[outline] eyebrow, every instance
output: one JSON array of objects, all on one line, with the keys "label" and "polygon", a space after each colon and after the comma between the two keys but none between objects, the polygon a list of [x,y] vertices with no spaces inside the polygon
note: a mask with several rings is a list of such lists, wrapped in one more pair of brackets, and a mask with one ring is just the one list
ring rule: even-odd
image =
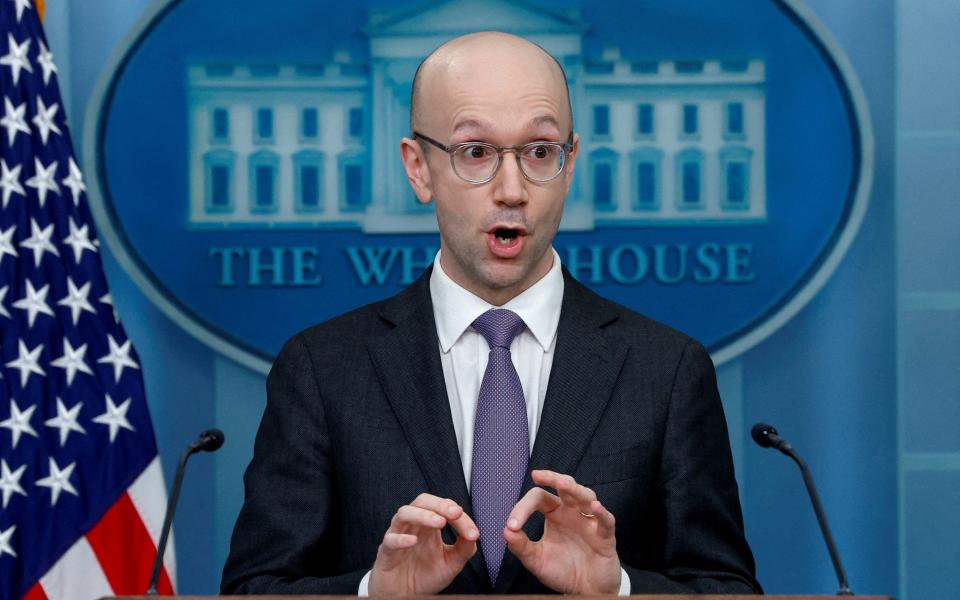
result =
[{"label": "eyebrow", "polygon": [[483,129],[483,125],[478,121],[474,119],[465,119],[465,120],[458,122],[453,129],[453,134],[463,129],[471,129],[469,128]]},{"label": "eyebrow", "polygon": [[559,130],[560,126],[558,120],[554,116],[550,115],[541,115],[531,120],[530,124],[533,126],[538,126],[544,124],[550,124],[555,126]]}]

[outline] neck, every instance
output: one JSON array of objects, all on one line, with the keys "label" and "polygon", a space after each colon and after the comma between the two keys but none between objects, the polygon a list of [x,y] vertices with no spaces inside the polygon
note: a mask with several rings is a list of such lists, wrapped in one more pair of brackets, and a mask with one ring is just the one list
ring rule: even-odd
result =
[{"label": "neck", "polygon": [[457,270],[449,268],[443,252],[441,250],[440,265],[443,271],[454,283],[490,304],[499,307],[504,305],[514,298],[521,294],[545,277],[552,267],[554,259],[553,252],[549,252],[547,260],[542,261],[542,265],[530,274],[527,278],[512,285],[501,287],[493,287],[485,286],[465,276]]}]

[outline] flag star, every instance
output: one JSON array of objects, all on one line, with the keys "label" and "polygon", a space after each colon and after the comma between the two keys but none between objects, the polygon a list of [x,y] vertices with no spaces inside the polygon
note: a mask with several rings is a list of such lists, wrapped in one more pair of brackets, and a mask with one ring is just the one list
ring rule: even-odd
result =
[{"label": "flag star", "polygon": [[8,140],[8,145],[12,146],[18,132],[22,132],[30,135],[31,132],[25,120],[26,102],[14,107],[9,97],[4,97],[5,110],[4,115],[0,120],[0,125],[6,129]]},{"label": "flag star", "polygon": [[43,144],[46,144],[51,131],[62,136],[62,132],[57,125],[55,121],[55,116],[59,108],[59,104],[55,103],[48,108],[43,101],[38,95],[36,113],[32,120],[40,133]]},{"label": "flag star", "polygon": [[15,165],[12,169],[7,166],[5,160],[0,159],[0,189],[2,189],[2,206],[5,210],[9,202],[10,197],[13,193],[17,193],[26,197],[26,193],[20,182],[20,172],[23,166],[19,164]]},{"label": "flag star", "polygon": [[106,401],[107,407],[105,413],[93,418],[93,422],[109,426],[110,442],[113,443],[120,428],[127,429],[134,432],[135,430],[128,420],[126,414],[129,409],[131,402],[131,397],[124,401],[119,407],[114,404],[112,398],[106,394]]},{"label": "flag star", "polygon": [[81,170],[76,163],[73,157],[69,157],[69,176],[62,180],[63,185],[71,190],[75,207],[79,204],[80,193],[86,190]]},{"label": "flag star", "polygon": [[49,283],[38,290],[35,289],[31,281],[27,278],[26,283],[26,296],[23,298],[13,303],[13,307],[27,311],[28,315],[28,327],[32,327],[38,314],[41,313],[51,316],[55,316],[55,314],[46,301],[46,297],[49,291]]},{"label": "flag star", "polygon": [[5,510],[13,493],[18,493],[25,496],[27,495],[19,482],[27,466],[22,464],[17,470],[11,472],[5,460],[0,459],[0,491],[2,491],[2,506]]},{"label": "flag star", "polygon": [[59,186],[54,178],[55,173],[58,165],[58,161],[54,161],[48,166],[43,166],[38,157],[34,157],[35,165],[35,175],[26,181],[26,185],[37,189],[41,208],[44,207],[47,193],[51,191],[59,195],[61,191]]},{"label": "flag star", "polygon": [[[7,363],[6,366],[18,369],[20,371],[21,387],[25,387],[31,373],[35,373],[41,376],[47,375],[39,365],[38,360],[39,356],[43,349],[43,344],[39,344],[32,350],[28,350],[22,339],[18,340],[19,348],[19,357]],[[30,409],[31,414],[35,406]],[[17,438],[15,433],[15,439]]]},{"label": "flag star", "polygon": [[89,237],[89,225],[86,224],[78,228],[71,216],[69,219],[69,226],[70,232],[69,236],[63,239],[63,243],[72,247],[76,261],[79,265],[81,259],[82,253],[85,249],[96,253],[98,249],[94,246]]},{"label": "flag star", "polygon": [[41,66],[43,73],[43,79],[45,85],[49,82],[49,78],[52,73],[57,72],[57,68],[53,60],[53,56],[42,40],[39,42],[40,46],[40,50],[37,57],[37,62]]},{"label": "flag star", "polygon": [[82,408],[83,403],[79,402],[72,408],[68,410],[63,403],[61,398],[57,397],[57,416],[44,422],[46,426],[59,429],[61,447],[63,447],[71,431],[75,431],[83,434],[87,434],[85,430],[77,421],[80,409]]},{"label": "flag star", "polygon": [[16,257],[18,256],[16,249],[11,242],[17,225],[11,225],[8,229],[0,232],[0,260],[2,260],[3,256],[7,254]]},{"label": "flag star", "polygon": [[109,353],[96,361],[99,363],[112,363],[114,369],[115,381],[119,382],[120,378],[125,367],[139,369],[138,365],[129,355],[132,349],[130,340],[125,341],[122,345],[118,345],[112,336],[108,333],[108,341],[110,349]]},{"label": "flag star", "polygon": [[76,325],[82,311],[87,311],[96,314],[96,311],[88,300],[91,284],[89,281],[79,288],[77,288],[72,279],[67,277],[68,290],[68,294],[62,299],[57,302],[58,305],[69,307],[71,311],[72,323]]},{"label": "flag star", "polygon": [[62,491],[77,496],[80,496],[69,480],[76,466],[76,462],[70,464],[62,469],[57,465],[53,457],[49,457],[49,463],[50,473],[46,478],[38,479],[35,483],[37,486],[46,487],[51,490],[51,506],[55,506]]},{"label": "flag star", "polygon": [[4,303],[6,295],[9,290],[9,286],[5,286],[2,288],[0,288],[0,315],[7,317],[12,319],[12,317],[6,308]]},{"label": "flag star", "polygon": [[117,311],[113,303],[111,294],[108,292],[102,296],[99,300],[100,302],[111,306],[112,311],[115,322],[119,323],[119,319]]},{"label": "flag star", "polygon": [[26,434],[38,437],[37,432],[31,427],[30,420],[33,413],[36,409],[36,404],[21,412],[15,401],[11,399],[10,404],[10,417],[3,421],[0,421],[0,427],[11,429],[12,439],[12,447],[15,449],[22,434]]},{"label": "flag star", "polygon": [[0,65],[4,65],[10,67],[12,71],[13,83],[17,85],[22,68],[32,73],[32,67],[27,57],[27,55],[31,39],[27,38],[22,44],[17,44],[16,40],[11,33],[8,33],[8,53],[0,58]]},{"label": "flag star", "polygon": [[54,227],[53,223],[42,229],[34,219],[31,219],[31,236],[21,241],[19,245],[32,250],[34,255],[35,265],[39,268],[44,252],[49,252],[59,257],[58,249],[52,244],[51,239]]},{"label": "flag star", "polygon": [[66,370],[67,385],[70,386],[75,375],[78,371],[91,375],[95,375],[85,361],[85,356],[87,349],[87,344],[83,344],[74,350],[69,340],[64,338],[64,355],[51,361],[51,365]]},{"label": "flag star", "polygon": [[30,0],[13,0],[16,6],[17,16],[17,22],[19,23],[21,19],[23,13],[26,8],[31,8],[31,4]]},{"label": "flag star", "polygon": [[8,554],[16,558],[17,554],[12,548],[9,541],[16,529],[16,525],[12,525],[9,529],[0,531],[0,558],[5,554]]}]

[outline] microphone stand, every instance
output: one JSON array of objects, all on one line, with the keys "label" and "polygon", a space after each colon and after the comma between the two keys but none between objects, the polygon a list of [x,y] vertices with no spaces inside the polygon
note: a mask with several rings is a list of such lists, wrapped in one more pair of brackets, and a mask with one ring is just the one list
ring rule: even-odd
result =
[{"label": "microphone stand", "polygon": [[163,525],[151,576],[146,595],[153,596],[158,595],[157,586],[163,558],[182,485],[186,464],[190,456],[199,451],[215,451],[223,444],[224,436],[222,432],[216,429],[211,429],[201,433],[197,440],[191,443],[180,457],[171,493],[168,499]]},{"label": "microphone stand", "polygon": [[789,444],[784,443],[775,447],[795,461],[799,467],[825,541],[840,585],[837,595],[844,596],[851,596],[855,594],[850,588],[837,550],[811,475],[805,462],[793,449]]}]

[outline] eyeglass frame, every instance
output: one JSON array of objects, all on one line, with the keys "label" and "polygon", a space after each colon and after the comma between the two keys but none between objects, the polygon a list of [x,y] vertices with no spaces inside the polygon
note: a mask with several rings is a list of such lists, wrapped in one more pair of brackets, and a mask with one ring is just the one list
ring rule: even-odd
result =
[{"label": "eyeglass frame", "polygon": [[[514,153],[520,171],[526,179],[536,183],[546,183],[554,180],[563,172],[567,163],[565,155],[573,150],[573,130],[569,135],[566,143],[543,141],[537,141],[519,146],[509,147],[501,147],[491,143],[476,141],[463,142],[449,146],[416,131],[412,131],[412,138],[422,140],[448,153],[450,159],[451,167],[456,175],[463,181],[476,185],[482,185],[494,179],[503,163],[503,153],[509,151]],[[470,180],[461,175],[455,166],[454,159],[455,152],[461,148],[476,145],[484,146],[495,150],[497,154],[497,163],[489,177],[479,181]],[[525,170],[521,161],[521,153],[525,148],[539,145],[558,146],[563,153],[560,167],[554,175],[547,179],[537,179],[530,176]]]}]

